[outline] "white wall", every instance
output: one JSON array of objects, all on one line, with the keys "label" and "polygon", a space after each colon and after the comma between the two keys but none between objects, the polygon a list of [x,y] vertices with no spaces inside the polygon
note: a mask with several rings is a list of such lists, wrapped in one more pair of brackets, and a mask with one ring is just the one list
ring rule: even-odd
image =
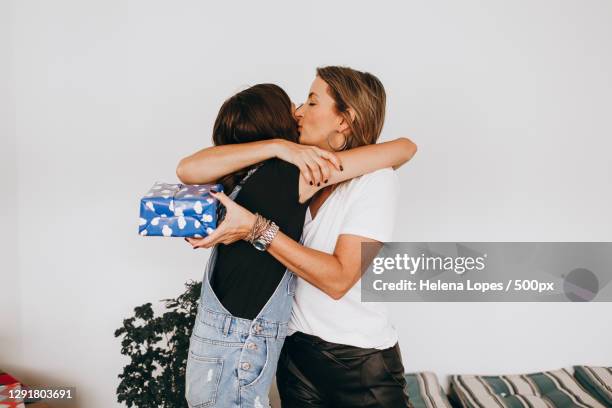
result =
[{"label": "white wall", "polygon": [[[612,241],[611,137],[612,79],[612,5],[607,1],[504,1],[316,2],[252,2],[219,4],[208,2],[29,0],[2,2],[0,16],[2,58],[9,62],[0,64],[2,204],[2,247],[0,365],[28,382],[78,387],[76,406],[92,408],[117,406],[115,391],[120,370],[127,363],[113,334],[136,305],[178,295],[188,279],[200,279],[208,252],[194,252],[183,240],[142,238],[137,235],[138,200],[155,180],[176,181],[174,170],[179,158],[210,143],[211,124],[222,101],[240,88],[260,82],[274,82],[284,87],[295,101],[303,101],[317,65],[340,64],[371,71],[381,78],[389,94],[385,138],[407,135],[419,145],[419,153],[400,171],[402,204],[396,240],[415,241]],[[444,380],[448,373],[508,373],[557,368],[579,363],[612,364],[612,308],[610,303],[565,304],[508,303],[393,303],[406,371],[432,370]]]},{"label": "white wall", "polygon": [[21,360],[20,327],[20,315],[21,303],[17,248],[19,233],[17,226],[18,212],[18,194],[16,169],[17,165],[15,109],[15,82],[13,65],[9,63],[13,57],[13,8],[11,3],[0,2],[0,61],[0,181],[1,185],[0,202],[0,224],[4,232],[0,237],[0,369],[10,372],[13,367],[18,368]]}]

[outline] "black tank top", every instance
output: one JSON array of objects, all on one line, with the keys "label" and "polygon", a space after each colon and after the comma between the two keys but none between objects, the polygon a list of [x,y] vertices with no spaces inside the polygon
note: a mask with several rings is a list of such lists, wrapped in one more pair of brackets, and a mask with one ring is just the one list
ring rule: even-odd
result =
[{"label": "black tank top", "polygon": [[[232,315],[251,320],[257,316],[273,293],[283,277],[286,267],[267,252],[259,251],[246,241],[241,240],[229,245],[219,244],[216,262],[212,274],[211,285],[220,302]],[[296,241],[300,240],[304,223],[304,216],[309,203],[299,204],[299,169],[290,163],[275,158],[265,161],[246,181],[234,201],[254,213],[258,213],[277,224],[282,232]]]}]

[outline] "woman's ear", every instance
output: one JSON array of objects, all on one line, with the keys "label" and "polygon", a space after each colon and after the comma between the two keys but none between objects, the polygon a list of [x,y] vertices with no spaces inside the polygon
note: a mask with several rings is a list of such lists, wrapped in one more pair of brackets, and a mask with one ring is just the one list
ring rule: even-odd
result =
[{"label": "woman's ear", "polygon": [[[342,115],[341,118],[339,130],[340,133],[345,133],[351,129],[350,125],[347,121],[347,119],[346,115]],[[350,107],[346,109],[349,115],[351,123],[354,122],[355,118],[355,111]]]},{"label": "woman's ear", "polygon": [[350,107],[348,107],[347,110],[349,113],[351,119],[351,123],[355,121],[356,114],[355,113],[354,109]]}]

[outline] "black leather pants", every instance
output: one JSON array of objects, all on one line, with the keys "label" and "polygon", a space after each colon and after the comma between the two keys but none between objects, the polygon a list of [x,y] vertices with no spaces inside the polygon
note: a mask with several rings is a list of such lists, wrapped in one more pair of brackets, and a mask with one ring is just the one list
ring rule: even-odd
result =
[{"label": "black leather pants", "polygon": [[400,350],[398,344],[385,350],[367,349],[327,342],[317,337],[297,332],[291,336],[287,337],[280,356],[276,377],[283,408],[320,407],[331,407],[335,408],[354,407],[366,408],[381,407],[389,408],[410,407]]}]

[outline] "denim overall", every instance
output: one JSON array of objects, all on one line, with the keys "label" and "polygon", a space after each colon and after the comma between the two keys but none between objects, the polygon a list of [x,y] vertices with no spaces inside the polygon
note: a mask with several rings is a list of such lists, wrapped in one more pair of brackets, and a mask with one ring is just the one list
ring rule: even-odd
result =
[{"label": "denim overall", "polygon": [[[186,390],[185,394],[189,408],[212,407],[229,408],[233,407],[250,408],[266,408],[270,407],[268,396],[270,387],[275,374],[279,357],[286,335],[296,283],[295,275],[287,269],[275,291],[254,320],[250,320],[236,317],[226,310],[216,296],[211,286],[210,281],[217,254],[217,246],[215,246],[206,265],[196,320],[191,337],[186,369]],[[234,189],[229,197],[234,200],[246,180],[257,168],[250,171]],[[244,273],[263,273],[263,271],[249,270]]]}]

